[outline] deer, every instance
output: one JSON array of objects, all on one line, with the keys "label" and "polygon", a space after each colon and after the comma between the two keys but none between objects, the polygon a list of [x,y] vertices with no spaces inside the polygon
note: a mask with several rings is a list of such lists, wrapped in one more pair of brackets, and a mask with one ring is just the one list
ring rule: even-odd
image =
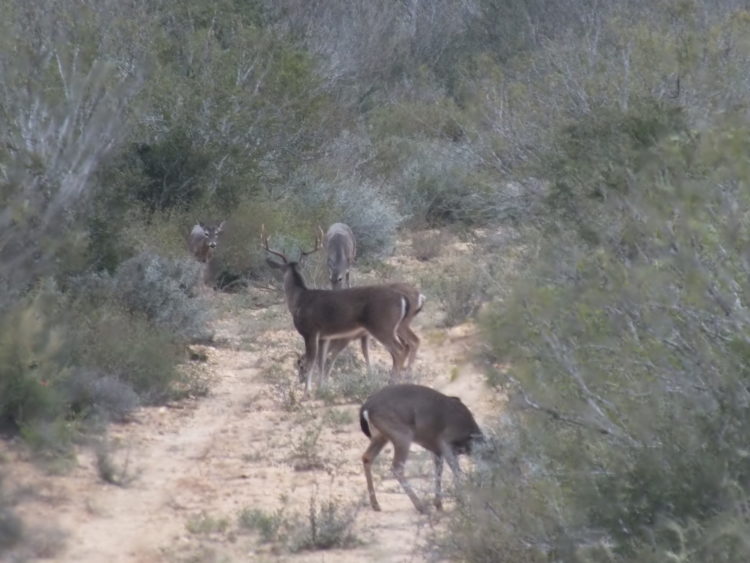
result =
[{"label": "deer", "polygon": [[[324,245],[330,283],[333,290],[340,289],[344,281],[347,288],[351,288],[350,279],[350,268],[356,256],[356,242],[353,232],[349,226],[343,223],[337,222],[330,226],[324,236]],[[424,301],[424,296],[414,287],[405,283],[395,283],[388,286],[403,294],[409,302],[409,314],[399,326],[399,336],[402,342],[407,346],[408,352],[407,370],[411,370],[421,340],[410,328],[411,321],[422,308]],[[325,370],[325,357],[320,368],[326,376],[332,370],[336,359],[340,353],[354,338],[332,340],[329,346],[330,358],[329,368]],[[363,356],[368,369],[370,368],[368,339],[366,331],[359,336]],[[304,369],[304,363],[301,358],[298,364],[299,370]]]},{"label": "deer", "polygon": [[334,223],[328,229],[324,238],[324,245],[326,252],[327,265],[332,289],[340,289],[345,282],[346,289],[350,287],[350,268],[353,263],[356,256],[356,244],[354,235],[350,227],[343,223]]},{"label": "deer", "polygon": [[[408,312],[398,329],[398,336],[407,349],[406,371],[411,371],[421,341],[411,328],[410,323],[422,309],[426,298],[417,288],[410,284],[402,282],[384,284],[388,287],[400,293],[408,300]],[[368,369],[370,368],[368,336],[366,331],[359,335],[355,335],[350,338],[337,339],[330,342],[329,347],[329,365],[324,371],[326,377],[331,372],[338,356],[352,340],[359,338],[363,356]],[[298,368],[303,370],[303,361],[298,361]]]},{"label": "deer", "polygon": [[320,237],[316,236],[315,247],[309,251],[301,251],[298,261],[291,261],[283,253],[271,249],[264,228],[261,230],[261,243],[266,252],[281,259],[282,263],[266,258],[270,267],[283,270],[285,297],[295,328],[305,341],[305,354],[299,374],[300,380],[305,382],[305,397],[312,387],[312,374],[317,366],[319,374],[319,383],[324,379],[324,362],[329,344],[332,340],[357,338],[367,334],[378,340],[389,352],[393,360],[391,378],[397,377],[403,368],[408,352],[398,335],[399,326],[409,312],[407,299],[400,293],[386,286],[365,286],[334,291],[308,288],[299,270],[299,262],[305,257],[320,249]]},{"label": "deer", "polygon": [[404,467],[413,441],[433,454],[435,470],[435,492],[434,505],[437,510],[442,510],[442,481],[443,459],[448,463],[457,486],[462,473],[457,458],[461,454],[470,454],[474,444],[483,441],[484,437],[471,412],[458,397],[448,396],[429,387],[413,384],[394,384],[385,387],[369,396],[360,408],[360,426],[365,435],[371,439],[362,459],[371,507],[376,511],[381,510],[375,494],[371,469],[373,462],[387,443],[392,442],[394,449],[392,472],[418,512],[425,513],[427,508],[419,499],[405,477]]},{"label": "deer", "polygon": [[212,277],[211,267],[215,250],[218,242],[218,236],[222,232],[225,222],[223,221],[213,227],[200,222],[194,225],[188,238],[188,247],[190,252],[199,263],[203,264],[202,282],[206,285],[209,285]]}]

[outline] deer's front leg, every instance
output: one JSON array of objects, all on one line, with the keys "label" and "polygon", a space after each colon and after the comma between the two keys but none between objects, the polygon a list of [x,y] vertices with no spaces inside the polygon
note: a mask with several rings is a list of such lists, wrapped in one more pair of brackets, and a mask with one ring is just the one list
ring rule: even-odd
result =
[{"label": "deer's front leg", "polygon": [[304,396],[308,398],[312,382],[312,373],[315,368],[319,346],[318,334],[305,338],[305,350],[304,367],[303,371],[305,380],[305,387]]}]

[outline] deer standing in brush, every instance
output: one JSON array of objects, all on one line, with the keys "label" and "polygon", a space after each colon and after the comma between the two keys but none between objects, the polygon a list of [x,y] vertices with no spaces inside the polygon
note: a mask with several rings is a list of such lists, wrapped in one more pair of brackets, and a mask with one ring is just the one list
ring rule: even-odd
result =
[{"label": "deer standing in brush", "polygon": [[343,223],[335,223],[330,226],[325,235],[324,240],[324,245],[326,253],[326,259],[330,282],[332,289],[340,289],[344,283],[347,288],[351,287],[350,280],[350,269],[356,256],[356,244],[354,235],[350,227]]},{"label": "deer standing in brush", "polygon": [[[350,270],[356,256],[356,241],[353,232],[349,226],[343,223],[338,222],[331,225],[325,233],[324,242],[329,279],[333,290],[340,289],[344,283],[348,289],[350,285]],[[424,303],[424,296],[412,285],[405,283],[385,284],[406,297],[409,306],[407,315],[399,325],[398,336],[406,347],[408,356],[407,369],[411,369],[416,357],[417,350],[420,344],[420,338],[410,329],[410,324],[416,314],[421,311]],[[330,360],[327,370],[325,367],[325,357],[321,369],[326,376],[332,369],[336,359],[342,350],[355,338],[359,338],[364,359],[368,368],[370,367],[368,337],[364,331],[362,334],[348,338],[333,340],[329,344]],[[299,367],[303,370],[303,364],[300,360]]]},{"label": "deer standing in brush", "polygon": [[[407,352],[406,370],[410,370],[415,362],[418,349],[421,341],[411,328],[411,323],[415,316],[422,310],[425,298],[413,285],[405,283],[391,283],[383,285],[405,296],[408,304],[408,311],[398,328],[398,335],[401,341],[406,348]],[[338,356],[352,340],[359,338],[364,359],[369,370],[370,369],[368,335],[364,332],[360,335],[331,341],[329,347],[328,366],[325,370],[326,375],[330,373]]]},{"label": "deer standing in brush", "polygon": [[[393,361],[391,377],[398,377],[409,352],[398,336],[399,326],[409,312],[407,299],[400,293],[386,286],[365,286],[334,291],[326,290],[308,289],[298,268],[299,262],[290,261],[283,253],[270,249],[264,230],[261,235],[262,245],[267,252],[280,258],[282,263],[267,259],[269,266],[283,270],[284,277],[284,290],[287,304],[295,327],[305,341],[305,354],[300,372],[300,379],[305,381],[305,394],[310,391],[312,380],[312,372],[318,367],[320,381],[324,375],[324,362],[330,341],[340,339],[350,340],[368,334],[378,340],[389,352]],[[315,249],[301,253],[301,259],[320,248],[320,238],[316,236]]]},{"label": "deer standing in brush", "polygon": [[438,510],[442,509],[442,493],[441,484],[443,460],[447,461],[457,483],[461,471],[457,458],[458,454],[470,454],[474,442],[483,440],[483,436],[471,412],[458,397],[450,397],[425,386],[410,384],[388,385],[371,395],[360,408],[360,423],[362,431],[372,440],[362,458],[371,506],[378,512],[380,507],[375,495],[371,469],[372,463],[387,443],[392,442],[394,449],[392,472],[418,511],[422,513],[426,510],[405,477],[404,468],[412,442],[416,442],[433,454],[435,469],[435,494],[434,505]]},{"label": "deer standing in brush", "polygon": [[202,271],[202,283],[206,285],[211,285],[213,274],[212,270],[214,253],[218,243],[218,238],[224,226],[224,220],[216,226],[205,225],[201,222],[194,225],[188,238],[188,248],[197,261],[203,264]]}]

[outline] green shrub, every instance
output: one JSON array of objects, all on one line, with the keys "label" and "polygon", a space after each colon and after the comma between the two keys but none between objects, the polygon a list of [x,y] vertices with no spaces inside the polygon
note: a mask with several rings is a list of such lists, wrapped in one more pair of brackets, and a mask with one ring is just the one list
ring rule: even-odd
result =
[{"label": "green shrub", "polygon": [[443,320],[446,326],[454,326],[462,323],[474,317],[482,304],[486,302],[492,288],[493,281],[488,272],[488,268],[482,264],[478,264],[476,258],[461,258],[444,267],[440,275],[423,280],[422,284],[425,293],[435,297],[445,311]]},{"label": "green shrub", "polygon": [[56,386],[60,356],[64,343],[65,332],[51,322],[59,312],[58,295],[51,289],[39,290],[4,310],[0,323],[0,419],[16,426],[37,418],[58,417],[64,413],[64,406]]},{"label": "green shrub", "polygon": [[440,256],[448,240],[447,234],[443,231],[436,232],[434,231],[423,231],[412,234],[412,248],[413,256],[418,260],[424,262],[429,261]]},{"label": "green shrub", "polygon": [[292,452],[293,466],[295,471],[308,471],[322,469],[325,467],[324,461],[319,452],[320,448],[318,443],[323,427],[322,422],[313,423],[309,422],[304,427],[304,431],[300,437],[296,440],[292,447]]},{"label": "green shrub", "polygon": [[23,523],[19,516],[15,513],[11,502],[7,495],[5,487],[0,477],[0,555],[8,552],[23,540],[25,531]]},{"label": "green shrub", "polygon": [[396,231],[402,219],[402,215],[389,197],[374,184],[361,177],[354,175],[333,181],[303,176],[297,179],[292,187],[293,205],[301,217],[317,218],[324,232],[332,222],[343,222],[350,226],[355,235],[358,257],[381,256],[392,251]]},{"label": "green shrub", "polygon": [[130,313],[144,316],[155,325],[190,341],[209,340],[212,336],[210,325],[212,312],[208,300],[198,295],[201,289],[201,265],[194,260],[166,259],[152,252],[144,252],[122,263],[113,277],[113,291],[116,298]]},{"label": "green shrub", "polygon": [[243,510],[238,517],[240,527],[244,529],[257,530],[260,534],[262,542],[266,543],[279,541],[285,528],[289,525],[284,513],[283,507],[271,513],[256,508]]},{"label": "green shrub", "polygon": [[186,524],[186,528],[189,533],[199,535],[206,535],[218,533],[224,533],[228,528],[229,524],[229,520],[225,518],[216,518],[203,511],[202,512],[189,518]]},{"label": "green shrub", "polygon": [[396,188],[402,207],[410,217],[410,222],[416,226],[434,227],[453,224],[460,224],[470,226],[479,226],[497,218],[495,202],[497,198],[496,186],[478,181],[478,177],[469,174],[473,164],[459,160],[449,160],[453,155],[440,154],[440,150],[427,148],[413,156],[404,174],[402,184]]},{"label": "green shrub", "polygon": [[138,404],[165,400],[173,395],[175,382],[181,377],[175,366],[184,359],[184,340],[170,328],[162,328],[140,311],[131,311],[118,304],[113,281],[106,274],[75,278],[76,291],[61,292],[52,282],[40,286],[4,310],[0,326],[0,419],[19,430],[29,443],[41,449],[64,450],[80,430],[76,420],[123,420]]},{"label": "green shrub", "polygon": [[352,530],[356,522],[357,506],[342,506],[338,501],[330,499],[318,507],[317,498],[314,494],[310,499],[308,515],[297,513],[288,513],[284,505],[271,513],[257,508],[243,510],[238,517],[240,528],[258,531],[263,542],[276,544],[284,547],[293,553],[304,551],[353,548],[361,543]]},{"label": "green shrub", "polygon": [[356,520],[357,510],[356,506],[342,506],[334,500],[329,500],[318,507],[316,496],[311,496],[307,519],[298,518],[296,524],[290,529],[291,533],[288,541],[290,551],[295,552],[311,550],[345,549],[357,546],[360,542],[352,530]]},{"label": "green shrub", "polygon": [[[325,385],[319,387],[316,391],[316,397],[322,399],[328,404],[332,404],[342,401],[359,403],[363,402],[368,396],[388,383],[390,379],[390,368],[385,368],[374,365],[368,370],[364,364],[361,355],[357,352],[358,359],[353,359],[355,354],[344,351],[338,359]],[[359,346],[358,341],[351,344]]]},{"label": "green shrub", "polygon": [[128,416],[140,403],[139,396],[129,384],[112,374],[103,373],[84,368],[74,371],[60,384],[66,397],[69,407],[73,412],[85,417],[92,417],[119,422],[127,420]]},{"label": "green shrub", "polygon": [[[265,262],[267,254],[262,248],[260,235],[262,226],[271,240],[270,244],[272,248],[279,250],[280,236],[292,236],[307,241],[311,240],[315,233],[313,225],[305,216],[298,215],[293,208],[284,202],[271,202],[261,198],[243,200],[226,216],[226,224],[216,253],[217,269],[227,282],[246,279],[267,280],[271,278],[271,270]],[[290,252],[290,259],[296,259],[299,250],[288,245],[282,245],[281,252]]]},{"label": "green shrub", "polygon": [[155,326],[142,316],[129,314],[116,307],[102,307],[88,313],[87,324],[81,326],[70,335],[71,361],[79,362],[103,373],[112,374],[134,390],[144,402],[151,403],[165,400],[171,395],[172,384],[179,376],[175,366],[184,356],[184,349],[173,335]]},{"label": "green shrub", "polygon": [[[677,134],[645,143],[626,164],[610,151],[595,160],[596,169],[626,170],[631,179],[626,190],[607,189],[606,196],[585,204],[591,236],[568,216],[550,215],[532,260],[503,303],[496,303],[482,321],[493,365],[505,366],[491,380],[502,385],[512,404],[501,433],[510,438],[501,458],[478,472],[468,494],[476,522],[487,528],[478,535],[465,527],[452,538],[453,546],[476,550],[476,560],[485,560],[499,551],[524,559],[585,561],[742,560],[748,557],[748,530],[743,512],[750,461],[742,452],[750,424],[747,406],[748,317],[746,313],[748,267],[741,257],[750,240],[742,219],[748,198],[748,169],[735,163],[745,148],[747,126],[721,126],[698,137]],[[602,185],[600,176],[581,176],[576,187],[578,194]],[[502,509],[510,503],[522,503],[524,510],[515,512]],[[505,548],[494,540],[503,537]]]}]

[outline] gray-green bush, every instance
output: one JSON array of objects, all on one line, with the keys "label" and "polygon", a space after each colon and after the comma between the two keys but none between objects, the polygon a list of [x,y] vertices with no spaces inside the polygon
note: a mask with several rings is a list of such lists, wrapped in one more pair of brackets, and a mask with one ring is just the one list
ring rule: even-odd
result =
[{"label": "gray-green bush", "polygon": [[[720,127],[694,137],[674,128],[670,135],[654,135],[629,158],[628,151],[607,152],[595,160],[613,178],[629,178],[625,184],[603,182],[598,174],[577,178],[563,197],[581,215],[549,214],[552,228],[543,230],[538,257],[503,305],[497,306],[484,320],[485,332],[496,358],[512,365],[507,373],[497,375],[516,406],[511,427],[521,445],[508,451],[519,468],[501,477],[502,463],[490,471],[496,478],[479,479],[474,506],[491,529],[509,527],[507,551],[531,559],[658,561],[673,555],[687,561],[721,560],[736,561],[747,558],[747,530],[741,513],[750,463],[738,453],[748,432],[746,370],[749,328],[745,309],[748,267],[743,257],[749,237],[740,217],[747,204],[747,169],[735,165],[748,130],[745,126],[733,129],[722,122]],[[524,514],[507,512],[498,501],[509,497],[521,481],[530,489]],[[540,490],[545,492],[548,509],[541,506]],[[492,511],[509,521],[500,526]],[[587,199],[590,187],[602,194]],[[600,135],[601,146],[606,147],[609,139]],[[592,216],[583,230],[579,221]]]},{"label": "gray-green bush", "polygon": [[[482,321],[494,371],[489,378],[509,395],[509,411],[500,430],[505,445],[476,469],[444,544],[446,552],[472,561],[743,561],[750,556],[746,515],[748,464],[743,445],[750,423],[747,413],[748,272],[747,249],[750,239],[744,218],[750,178],[744,156],[750,129],[745,115],[713,106],[710,100],[741,97],[733,68],[748,66],[747,58],[717,47],[730,41],[742,44],[750,38],[747,13],[710,11],[707,4],[683,2],[666,7],[681,18],[669,20],[658,8],[602,20],[598,67],[576,56],[593,45],[569,39],[536,53],[526,84],[536,83],[535,72],[547,73],[548,80],[566,68],[566,79],[529,98],[526,116],[532,129],[547,123],[547,134],[533,158],[534,172],[548,183],[547,197],[534,209],[537,234],[526,239],[531,259],[503,302],[495,304]],[[629,75],[613,72],[627,55]],[[533,104],[544,101],[549,115],[535,114]],[[696,45],[710,45],[697,57]]]},{"label": "gray-green bush", "polygon": [[0,478],[0,555],[8,552],[22,541],[24,537],[24,527],[19,515],[18,517],[13,508],[13,504],[7,497],[7,492]]}]

